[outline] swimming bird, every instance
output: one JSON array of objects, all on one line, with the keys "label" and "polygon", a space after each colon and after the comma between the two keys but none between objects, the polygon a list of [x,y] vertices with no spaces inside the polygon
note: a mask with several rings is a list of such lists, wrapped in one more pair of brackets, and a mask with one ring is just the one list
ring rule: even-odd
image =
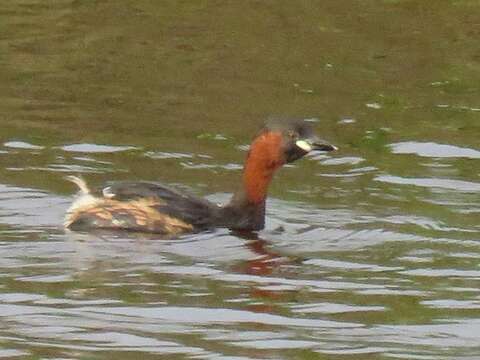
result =
[{"label": "swimming bird", "polygon": [[276,171],[285,164],[294,162],[312,151],[334,151],[336,147],[316,137],[309,122],[301,121],[269,121],[254,138],[246,157],[239,189],[225,205],[219,205],[202,198],[183,193],[156,182],[136,181],[115,182],[93,192],[82,178],[74,176],[66,177],[80,188],[80,192],[67,212],[64,224],[66,228],[76,231],[87,231],[95,229],[121,230],[172,235],[201,231],[220,227],[241,231],[257,231],[263,229],[265,224],[265,210],[268,187]]}]

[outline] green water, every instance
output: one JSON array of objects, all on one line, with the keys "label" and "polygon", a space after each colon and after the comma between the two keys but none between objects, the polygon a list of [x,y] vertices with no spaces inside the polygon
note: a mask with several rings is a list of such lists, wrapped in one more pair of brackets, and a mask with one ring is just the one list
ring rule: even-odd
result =
[{"label": "green water", "polygon": [[[404,0],[245,1],[13,0],[0,4],[0,357],[35,359],[429,359],[480,359],[480,2],[473,0],[408,1]],[[123,234],[105,236],[65,233],[61,222],[75,190],[62,176],[79,173],[94,186],[108,180],[156,180],[221,203],[235,190],[248,143],[265,119],[273,116],[311,119],[319,135],[340,147],[339,152],[312,156],[282,170],[272,184],[266,229],[255,238],[241,238],[222,230],[170,240]]]}]

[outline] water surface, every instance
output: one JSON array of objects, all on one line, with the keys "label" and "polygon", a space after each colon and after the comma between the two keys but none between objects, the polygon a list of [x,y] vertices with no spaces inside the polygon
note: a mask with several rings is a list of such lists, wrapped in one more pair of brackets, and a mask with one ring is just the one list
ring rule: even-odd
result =
[{"label": "water surface", "polygon": [[[238,2],[16,0],[0,5],[0,125],[0,357],[36,359],[412,359],[475,359],[480,357],[480,101],[479,4],[475,1],[406,1]],[[264,120],[272,116],[307,118],[322,136],[341,148],[338,152],[311,156],[280,171],[271,187],[266,229],[252,237],[240,237],[223,229],[174,239],[128,234],[80,234],[62,229],[63,215],[76,189],[62,177],[78,173],[95,186],[107,180],[139,179],[159,181],[217,202],[225,202],[236,188],[249,141]]]}]

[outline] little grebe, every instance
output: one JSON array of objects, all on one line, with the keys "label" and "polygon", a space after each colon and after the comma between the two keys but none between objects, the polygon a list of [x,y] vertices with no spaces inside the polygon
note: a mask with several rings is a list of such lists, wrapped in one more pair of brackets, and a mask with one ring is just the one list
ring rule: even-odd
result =
[{"label": "little grebe", "polygon": [[223,227],[235,230],[254,231],[263,229],[265,220],[265,206],[268,186],[276,170],[283,165],[294,161],[315,150],[322,151],[336,151],[336,147],[318,139],[314,134],[310,124],[303,121],[293,121],[287,122],[275,121],[267,124],[253,140],[245,162],[242,183],[240,188],[226,205],[220,206],[207,200],[180,193],[155,182],[116,182],[102,189],[98,194],[92,193],[83,180],[74,176],[66,177],[80,188],[80,195],[73,203],[67,213],[64,227],[74,230],[109,229],[134,231],[175,235],[187,232],[194,232],[216,227]]}]

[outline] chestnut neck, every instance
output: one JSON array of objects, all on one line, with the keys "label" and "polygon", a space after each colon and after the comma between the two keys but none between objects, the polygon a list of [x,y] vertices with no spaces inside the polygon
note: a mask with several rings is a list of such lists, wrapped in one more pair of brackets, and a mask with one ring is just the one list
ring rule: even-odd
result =
[{"label": "chestnut neck", "polygon": [[235,229],[259,230],[264,227],[265,213],[265,206],[268,188],[276,170],[285,163],[281,154],[282,136],[280,132],[269,131],[260,134],[252,143],[245,162],[241,187],[233,196],[230,202],[224,207],[226,220],[228,227]]}]

